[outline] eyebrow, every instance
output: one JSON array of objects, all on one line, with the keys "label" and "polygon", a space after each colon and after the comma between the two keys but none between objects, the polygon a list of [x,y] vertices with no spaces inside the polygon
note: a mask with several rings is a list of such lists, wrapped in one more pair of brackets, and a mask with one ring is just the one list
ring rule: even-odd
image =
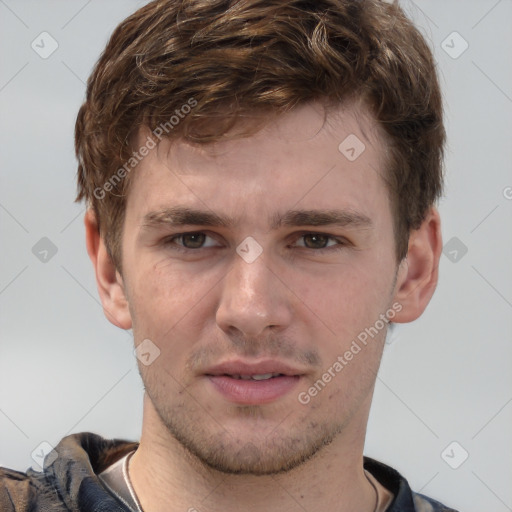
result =
[{"label": "eyebrow", "polygon": [[[373,222],[367,215],[350,210],[316,209],[314,210],[292,210],[282,213],[273,215],[270,221],[271,230],[275,230],[282,226],[324,226],[331,225],[339,227],[349,227],[367,229],[373,227]],[[212,212],[194,209],[187,207],[177,206],[147,213],[144,217],[141,225],[142,229],[153,229],[163,227],[173,227],[191,225],[232,228],[236,223],[236,219],[230,217],[222,216]]]}]

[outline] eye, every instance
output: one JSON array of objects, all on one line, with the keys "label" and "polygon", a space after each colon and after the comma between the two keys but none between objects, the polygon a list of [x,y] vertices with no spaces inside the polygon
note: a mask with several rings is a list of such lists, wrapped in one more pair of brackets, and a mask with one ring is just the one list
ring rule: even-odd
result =
[{"label": "eye", "polygon": [[[166,246],[170,246],[174,250],[181,251],[205,249],[215,247],[220,247],[220,245],[215,239],[204,232],[190,232],[186,233],[179,233],[165,239],[162,243]],[[320,233],[309,232],[300,234],[294,246],[319,251],[325,250],[326,251],[341,249],[350,244],[345,238],[338,238],[331,235]]]},{"label": "eye", "polygon": [[[191,232],[189,233],[183,233],[174,235],[164,241],[165,245],[175,245],[179,250],[180,248],[187,249],[199,249],[209,247],[213,247],[218,245],[214,239],[203,232]],[[207,239],[211,240],[206,244]]]},{"label": "eye", "polygon": [[304,244],[298,244],[299,247],[303,247],[309,249],[317,250],[328,249],[339,249],[349,244],[346,240],[342,238],[337,238],[330,235],[319,233],[304,233],[299,237],[298,241],[302,240]]}]

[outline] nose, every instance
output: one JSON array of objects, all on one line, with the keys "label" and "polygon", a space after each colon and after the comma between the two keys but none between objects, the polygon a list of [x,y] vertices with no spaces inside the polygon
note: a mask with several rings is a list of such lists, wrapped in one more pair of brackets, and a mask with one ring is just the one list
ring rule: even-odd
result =
[{"label": "nose", "polygon": [[228,334],[242,334],[247,337],[256,337],[271,329],[275,332],[281,331],[290,324],[292,315],[290,296],[291,292],[279,276],[278,272],[271,269],[268,261],[262,255],[250,264],[235,253],[230,270],[223,281],[220,300],[216,313],[216,321],[218,326]]}]

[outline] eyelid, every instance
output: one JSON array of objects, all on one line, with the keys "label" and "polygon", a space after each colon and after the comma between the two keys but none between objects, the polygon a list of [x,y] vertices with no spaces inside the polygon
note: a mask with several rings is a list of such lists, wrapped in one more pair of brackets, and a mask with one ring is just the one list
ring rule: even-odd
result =
[{"label": "eyelid", "polygon": [[187,235],[205,235],[205,237],[210,238],[217,241],[209,232],[203,231],[188,231],[186,232],[176,233],[170,236],[166,237],[163,241],[163,245],[174,245],[177,250],[190,251],[197,251],[200,249],[211,248],[220,245],[209,245],[203,246],[199,248],[194,249],[186,247],[181,244],[176,242],[176,239],[181,239]]},{"label": "eyelid", "polygon": [[[315,252],[327,252],[331,250],[338,250],[353,245],[349,240],[344,237],[336,236],[335,235],[318,231],[311,230],[309,231],[303,231],[292,234],[289,238],[295,241],[302,239],[307,235],[318,235],[323,237],[327,237],[329,241],[333,241],[337,243],[325,247],[316,249],[307,247],[304,245],[295,247]],[[176,238],[178,240],[187,235],[205,235],[206,238],[211,238],[213,241],[217,239],[210,232],[202,230],[204,231],[191,231],[176,233],[167,237],[163,241],[163,245],[172,245],[174,250],[183,251],[198,251],[202,249],[209,249],[215,247],[220,247],[220,245],[208,245],[197,248],[188,248],[176,242]]]},{"label": "eyelid", "polygon": [[337,243],[323,248],[314,249],[303,246],[300,246],[300,248],[306,249],[317,252],[333,250],[341,249],[349,246],[353,245],[349,240],[342,236],[338,236],[328,233],[324,233],[320,231],[304,231],[297,233],[293,235],[293,239],[298,240],[302,238],[307,235],[318,235],[329,239]]}]

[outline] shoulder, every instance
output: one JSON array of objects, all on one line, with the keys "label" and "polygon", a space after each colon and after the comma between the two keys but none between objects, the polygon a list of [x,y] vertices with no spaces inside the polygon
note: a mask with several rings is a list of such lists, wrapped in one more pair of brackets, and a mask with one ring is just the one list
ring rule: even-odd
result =
[{"label": "shoulder", "polygon": [[433,499],[418,493],[412,491],[406,479],[395,469],[383,463],[365,456],[364,461],[364,467],[387,489],[394,495],[394,499],[388,508],[386,512],[458,512]]},{"label": "shoulder", "polygon": [[58,503],[54,506],[50,504],[55,502],[55,491],[48,484],[43,474],[30,469],[25,473],[8,468],[0,467],[0,510],[3,512],[36,512],[43,509],[38,505],[44,505],[44,510],[50,512],[60,512],[64,510]]},{"label": "shoulder", "polygon": [[421,494],[416,493],[412,492],[416,512],[457,512],[456,510],[451,508],[447,507],[439,502]]},{"label": "shoulder", "polygon": [[27,474],[7,468],[0,467],[0,510],[3,512],[23,512],[30,509],[31,504],[33,500],[34,488],[30,478]]},{"label": "shoulder", "polygon": [[97,477],[97,474],[117,460],[126,453],[136,448],[139,443],[120,439],[107,439],[89,432],[82,432],[64,437],[54,449],[54,457],[45,456],[43,472],[29,468],[25,473],[11,469],[0,467],[0,512],[69,512],[69,510],[107,510],[111,512],[123,512],[127,509],[120,506],[115,498],[108,493]]},{"label": "shoulder", "polygon": [[20,510],[26,510],[27,506],[18,507],[16,503],[25,503],[28,501],[29,491],[29,484],[26,474],[6,468],[0,467],[0,510],[7,512],[12,512]]}]

